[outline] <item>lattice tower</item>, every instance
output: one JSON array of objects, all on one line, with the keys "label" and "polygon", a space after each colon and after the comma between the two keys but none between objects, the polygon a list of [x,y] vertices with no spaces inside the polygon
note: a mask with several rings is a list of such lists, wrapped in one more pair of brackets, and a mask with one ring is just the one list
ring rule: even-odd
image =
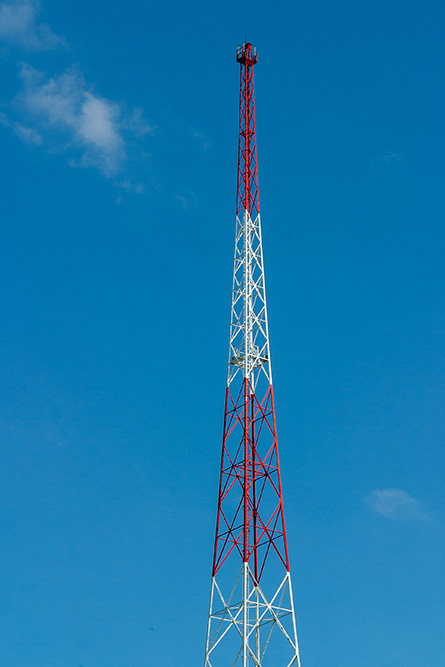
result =
[{"label": "lattice tower", "polygon": [[236,59],[240,66],[239,130],[235,244],[228,367],[219,491],[210,603],[204,667],[300,667],[293,598],[284,518],[272,382],[259,202],[255,120],[254,81],[253,67],[257,62],[256,48],[247,42],[237,48]]}]

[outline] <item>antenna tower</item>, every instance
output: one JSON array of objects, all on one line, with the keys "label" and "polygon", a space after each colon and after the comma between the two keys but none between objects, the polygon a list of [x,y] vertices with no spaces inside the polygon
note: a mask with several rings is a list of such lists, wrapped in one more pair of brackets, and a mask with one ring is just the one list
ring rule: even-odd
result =
[{"label": "antenna tower", "polygon": [[300,667],[284,517],[274,409],[259,204],[255,122],[254,79],[253,69],[257,61],[256,48],[247,41],[237,48],[236,59],[240,66],[239,130],[235,244],[228,367],[219,492],[210,602],[204,667]]}]

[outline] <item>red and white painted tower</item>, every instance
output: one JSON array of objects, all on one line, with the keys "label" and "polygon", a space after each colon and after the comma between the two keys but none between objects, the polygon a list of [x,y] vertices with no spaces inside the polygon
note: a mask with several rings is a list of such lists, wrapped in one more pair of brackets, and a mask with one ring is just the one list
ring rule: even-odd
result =
[{"label": "red and white painted tower", "polygon": [[300,667],[284,517],[274,409],[259,204],[255,122],[254,81],[253,68],[257,61],[256,48],[245,42],[237,51],[236,58],[240,66],[240,100],[236,225],[229,352],[220,480],[209,615],[204,667]]}]

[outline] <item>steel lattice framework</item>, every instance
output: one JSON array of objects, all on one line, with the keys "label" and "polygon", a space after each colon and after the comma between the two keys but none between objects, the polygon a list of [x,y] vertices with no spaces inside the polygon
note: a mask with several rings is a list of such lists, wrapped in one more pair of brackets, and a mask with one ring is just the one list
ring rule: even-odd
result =
[{"label": "steel lattice framework", "polygon": [[270,356],[258,188],[253,67],[257,61],[256,49],[248,42],[237,48],[236,60],[240,65],[240,101],[235,245],[228,368],[219,493],[210,605],[204,667],[300,667],[284,518],[277,442]]}]

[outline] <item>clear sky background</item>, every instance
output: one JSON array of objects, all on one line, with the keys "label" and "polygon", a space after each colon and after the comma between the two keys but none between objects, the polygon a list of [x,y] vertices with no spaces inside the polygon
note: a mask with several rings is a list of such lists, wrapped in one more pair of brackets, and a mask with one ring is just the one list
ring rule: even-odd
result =
[{"label": "clear sky background", "polygon": [[443,667],[445,651],[444,358],[445,68],[445,10],[442,2],[347,2],[168,3],[8,0],[0,2],[1,282],[0,305],[0,666],[5,667],[193,667],[202,664],[207,619],[226,374],[235,205],[239,71],[234,50],[247,34],[259,50],[255,71],[260,191],[279,442],[302,667]]}]

